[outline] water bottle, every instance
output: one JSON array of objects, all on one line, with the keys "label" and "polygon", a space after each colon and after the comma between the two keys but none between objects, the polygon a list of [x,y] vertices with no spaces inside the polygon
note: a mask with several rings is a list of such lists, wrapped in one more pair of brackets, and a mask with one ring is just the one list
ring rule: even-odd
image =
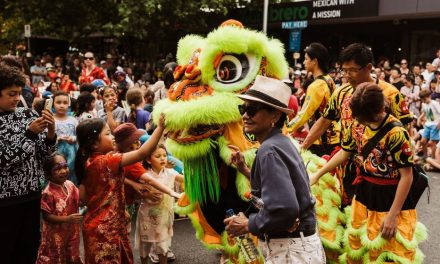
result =
[{"label": "water bottle", "polygon": [[258,197],[253,195],[249,192],[246,192],[244,196],[251,201],[253,205],[256,209],[261,210],[264,208],[264,203],[262,199]]},{"label": "water bottle", "polygon": [[[236,243],[238,243],[239,249],[240,249],[240,253],[244,256],[245,262],[246,263],[258,263],[258,259],[259,253],[253,240],[248,234],[237,237],[235,237]],[[226,216],[229,218],[235,215],[233,209],[228,209],[226,212]]]}]

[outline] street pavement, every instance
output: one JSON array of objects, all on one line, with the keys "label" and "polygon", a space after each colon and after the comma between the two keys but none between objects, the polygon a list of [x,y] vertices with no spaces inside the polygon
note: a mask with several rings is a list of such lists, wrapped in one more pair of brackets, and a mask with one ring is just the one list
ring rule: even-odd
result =
[{"label": "street pavement", "polygon": [[[426,191],[420,200],[417,208],[419,220],[427,226],[429,235],[428,240],[423,243],[420,247],[426,257],[424,263],[429,264],[440,263],[440,225],[440,173],[428,173],[430,177],[430,204],[427,203]],[[175,254],[177,259],[172,263],[179,264],[215,264],[219,263],[220,256],[219,252],[208,250],[195,238],[195,232],[189,219],[177,219],[174,224],[174,233],[172,249]],[[136,264],[140,263],[138,250],[133,250]],[[133,233],[131,239],[132,245],[134,245]]]},{"label": "street pavement", "polygon": [[176,261],[172,262],[175,264],[209,264],[213,263],[218,264],[220,261],[220,255],[219,251],[208,250],[202,245],[200,241],[195,238],[195,232],[189,219],[182,219],[184,220],[177,219],[174,224],[174,235],[172,243],[172,250],[176,256]]},{"label": "street pavement", "polygon": [[426,190],[419,203],[417,209],[419,221],[425,224],[428,230],[429,237],[424,243],[420,245],[420,248],[425,255],[425,259],[424,263],[431,264],[440,263],[440,204],[440,173],[428,173],[429,177],[430,191],[430,202],[428,205],[426,194]]},{"label": "street pavement", "polygon": [[[430,203],[428,204],[426,191],[417,205],[419,221],[425,224],[428,229],[429,238],[419,247],[426,256],[424,263],[429,264],[440,263],[440,178],[440,173],[428,173],[430,178]],[[189,220],[176,220],[175,225],[174,236],[172,248],[176,255],[177,259],[174,263],[179,264],[199,263],[202,264],[219,263],[219,255],[212,251],[205,249],[198,240],[196,240],[192,226]]]}]

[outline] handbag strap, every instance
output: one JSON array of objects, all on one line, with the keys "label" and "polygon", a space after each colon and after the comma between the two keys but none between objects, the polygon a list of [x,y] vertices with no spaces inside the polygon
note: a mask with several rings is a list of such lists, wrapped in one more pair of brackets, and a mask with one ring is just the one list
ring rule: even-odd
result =
[{"label": "handbag strap", "polygon": [[403,127],[402,123],[398,121],[394,121],[389,123],[388,123],[379,130],[368,142],[362,149],[362,155],[364,159],[366,159],[368,155],[377,144],[392,128],[397,127]]}]

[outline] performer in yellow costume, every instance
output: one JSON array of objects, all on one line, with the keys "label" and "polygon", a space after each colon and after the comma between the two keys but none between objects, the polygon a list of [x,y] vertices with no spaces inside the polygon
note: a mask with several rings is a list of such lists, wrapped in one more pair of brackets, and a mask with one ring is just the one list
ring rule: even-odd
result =
[{"label": "performer in yellow costume", "polygon": [[[427,233],[423,224],[417,222],[416,204],[410,192],[412,177],[413,156],[409,134],[396,118],[385,111],[385,97],[381,88],[374,83],[366,82],[358,85],[349,103],[353,117],[358,125],[347,131],[340,151],[324,166],[313,176],[318,178],[324,173],[332,169],[353,155],[358,172],[354,183],[356,189],[351,208],[347,208],[348,215],[346,232],[344,238],[344,253],[339,259],[341,263],[398,263],[402,264],[417,263],[422,263],[424,256],[418,248],[418,244],[426,239]],[[377,139],[372,147],[368,149],[368,142],[383,129],[387,128],[393,121],[401,125],[383,131],[383,137]]]},{"label": "performer in yellow costume", "polygon": [[[305,125],[307,122],[310,127],[322,116],[332,94],[336,87],[334,82],[331,77],[327,74],[328,70],[328,51],[321,43],[312,43],[305,49],[305,56],[304,65],[307,72],[312,72],[314,80],[307,88],[305,99],[300,111],[295,117],[295,118],[288,123],[288,132],[295,132]],[[334,120],[324,134],[310,147],[310,151],[318,156],[329,155],[333,152],[334,148],[340,144],[339,136],[340,130],[338,123]]]}]

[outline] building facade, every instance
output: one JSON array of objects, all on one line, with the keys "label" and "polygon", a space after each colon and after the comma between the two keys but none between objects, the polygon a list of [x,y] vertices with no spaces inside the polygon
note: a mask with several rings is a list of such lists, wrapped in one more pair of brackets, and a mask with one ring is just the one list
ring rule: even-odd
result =
[{"label": "building facade", "polygon": [[[431,62],[440,46],[440,0],[305,0],[279,4],[273,4],[269,6],[268,21],[268,34],[278,38],[285,43],[290,58],[294,51],[302,51],[309,42],[320,42],[327,46],[335,59],[341,48],[353,42],[363,42],[372,48],[376,61],[384,57],[389,59],[393,62],[397,62],[404,58],[412,64],[422,62]],[[240,10],[231,14],[235,18],[242,21],[245,25],[258,29],[262,28],[262,11]]]}]

